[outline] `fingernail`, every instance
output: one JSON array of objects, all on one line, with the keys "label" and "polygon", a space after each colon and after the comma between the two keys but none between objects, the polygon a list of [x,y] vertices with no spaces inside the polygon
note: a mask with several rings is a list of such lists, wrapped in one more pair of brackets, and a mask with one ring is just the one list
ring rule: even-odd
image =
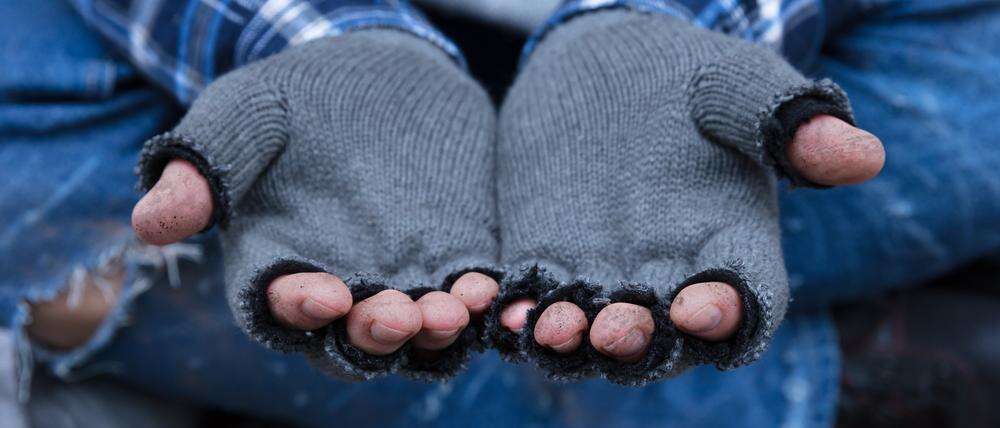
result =
[{"label": "fingernail", "polygon": [[559,353],[567,353],[573,351],[578,345],[581,337],[579,333],[570,339],[565,342],[561,344],[548,346],[553,350]]},{"label": "fingernail", "polygon": [[428,339],[435,341],[444,341],[452,338],[458,335],[462,331],[462,327],[457,329],[449,330],[425,330],[422,334]]},{"label": "fingernail", "polygon": [[722,317],[722,312],[718,307],[712,304],[705,304],[686,320],[684,327],[688,331],[694,333],[702,333],[713,329],[721,323]]},{"label": "fingernail", "polygon": [[633,356],[645,350],[648,344],[647,336],[637,328],[632,328],[628,334],[616,340],[603,348],[605,352],[616,356],[620,358],[625,358]]},{"label": "fingernail", "polygon": [[309,317],[321,320],[331,320],[343,315],[341,312],[329,306],[323,304],[311,297],[304,299],[300,307],[302,312]]},{"label": "fingernail", "polygon": [[389,345],[395,345],[410,338],[411,334],[406,332],[390,328],[376,321],[371,326],[370,331],[372,338],[378,342]]},{"label": "fingernail", "polygon": [[492,301],[486,300],[486,301],[466,307],[470,313],[478,314],[486,311],[492,303]]}]

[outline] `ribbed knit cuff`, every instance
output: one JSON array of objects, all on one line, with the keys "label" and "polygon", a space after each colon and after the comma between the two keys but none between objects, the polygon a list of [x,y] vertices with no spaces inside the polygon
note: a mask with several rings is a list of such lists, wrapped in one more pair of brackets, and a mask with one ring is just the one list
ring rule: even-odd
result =
[{"label": "ribbed knit cuff", "polygon": [[500,291],[484,318],[484,327],[482,335],[482,341],[497,351],[503,359],[513,362],[522,362],[526,360],[526,356],[523,351],[521,337],[526,334],[527,326],[523,332],[512,332],[501,324],[501,317],[503,309],[516,300],[527,298],[537,301],[541,296],[554,289],[559,285],[559,281],[537,264],[524,265],[516,272],[511,274],[500,283]]},{"label": "ribbed knit cuff", "polygon": [[152,138],[143,146],[137,170],[141,190],[148,190],[156,183],[169,160],[179,158],[191,162],[207,178],[213,193],[215,208],[212,224],[217,223],[225,227],[233,213],[234,207],[270,162],[281,152],[287,140],[288,126],[287,104],[279,93],[260,82],[247,82],[253,79],[252,73],[238,73],[219,80],[201,95],[181,122],[174,130]]},{"label": "ribbed knit cuff", "polygon": [[[404,365],[406,355],[410,352],[411,345],[408,341],[396,351],[386,355],[373,355],[365,352],[350,343],[347,331],[347,317],[342,317],[329,325],[321,352],[310,356],[309,358],[323,360],[321,367],[329,374],[340,377],[357,380],[365,380],[388,375],[400,369]],[[390,288],[384,278],[379,275],[360,273],[345,280],[355,302],[359,302]]]},{"label": "ribbed knit cuff", "polygon": [[[722,370],[732,369],[756,361],[766,349],[776,328],[777,310],[772,303],[774,299],[768,289],[754,283],[740,265],[709,269],[689,277],[677,285],[632,283],[614,284],[602,284],[582,279],[560,282],[540,268],[524,271],[527,275],[520,278],[518,283],[545,284],[547,290],[536,297],[538,304],[528,315],[528,320],[523,333],[512,336],[521,355],[535,361],[548,377],[554,380],[577,380],[599,375],[615,383],[631,386],[640,386],[651,381],[674,376],[691,366],[710,364]],[[637,362],[623,362],[599,353],[589,342],[589,336],[585,334],[579,347],[571,353],[557,353],[538,344],[534,338],[534,329],[543,311],[554,303],[563,301],[572,303],[582,310],[591,326],[601,310],[613,303],[628,303],[648,308],[652,314],[655,328],[645,355]],[[735,333],[727,340],[714,342],[701,339],[678,330],[669,317],[670,307],[679,292],[688,286],[705,282],[723,282],[735,288],[741,299],[743,317]],[[659,296],[655,291],[658,287],[670,290]]]},{"label": "ribbed knit cuff", "polygon": [[[452,344],[442,350],[430,351],[417,349],[408,342],[395,352],[383,356],[369,354],[351,344],[347,332],[345,316],[319,332],[294,332],[276,331],[272,323],[266,322],[272,318],[260,312],[267,312],[267,307],[258,307],[256,312],[250,313],[251,319],[266,321],[248,324],[253,338],[269,338],[268,345],[275,349],[275,337],[282,337],[283,343],[291,342],[297,346],[300,340],[304,343],[296,348],[285,346],[282,350],[300,350],[306,353],[316,366],[333,376],[357,380],[371,379],[397,372],[412,379],[427,381],[440,381],[450,379],[466,368],[474,352],[484,349],[480,341],[482,325],[471,323]],[[441,270],[449,272],[440,286],[424,286],[401,290],[414,301],[433,291],[448,292],[453,282],[465,273],[478,272],[500,281],[504,273],[489,262],[483,261],[461,260],[446,266]],[[388,280],[380,275],[367,273],[358,273],[345,280],[355,302],[360,302],[384,290],[393,289]],[[299,268],[307,269],[310,267],[299,264]],[[320,346],[316,346],[316,340],[323,342]],[[258,331],[265,333],[254,335]],[[276,275],[269,276],[272,280]]]},{"label": "ribbed knit cuff", "polygon": [[[502,293],[504,282],[509,273],[497,264],[483,260],[476,260],[472,263],[466,262],[452,265],[449,269],[450,273],[445,277],[440,290],[449,293],[454,284],[459,278],[468,273],[478,273],[486,276],[494,280],[500,288],[498,295]],[[491,309],[495,303],[495,298],[483,315],[477,319],[471,320],[467,330],[472,330],[474,334],[473,340],[469,345],[474,351],[482,351],[492,346],[487,329],[487,323],[490,319]]]},{"label": "ribbed knit cuff", "polygon": [[815,117],[821,115],[828,115],[836,117],[852,125],[856,125],[846,94],[828,78],[794,89],[778,97],[769,111],[761,114],[759,129],[759,138],[762,142],[765,151],[764,162],[772,166],[780,177],[788,179],[793,186],[820,188],[827,188],[831,186],[815,183],[805,178],[792,166],[788,154],[788,149],[798,128]]},{"label": "ribbed knit cuff", "polygon": [[[669,302],[658,298],[652,285],[635,283],[605,284],[581,278],[569,279],[559,266],[540,262],[523,268],[507,280],[500,297],[496,301],[490,315],[495,316],[492,322],[493,346],[508,360],[519,362],[528,359],[533,360],[548,378],[561,381],[578,380],[594,376],[601,376],[617,384],[637,386],[659,379],[675,375],[682,370],[682,340],[669,319]],[[648,308],[652,312],[655,329],[646,353],[638,362],[625,363],[604,355],[597,351],[589,341],[589,335],[585,333],[578,348],[570,353],[558,353],[538,344],[534,337],[534,330],[541,315],[548,307],[557,302],[569,302],[581,309],[591,326],[600,311],[612,303],[630,303]],[[528,312],[526,325],[520,333],[512,333],[499,325],[499,311],[512,301],[525,296],[537,300],[537,306]]]},{"label": "ribbed knit cuff", "polygon": [[583,332],[580,345],[573,351],[566,353],[559,353],[537,343],[534,336],[534,330],[542,313],[550,306],[558,302],[568,302],[574,304],[584,312],[589,326],[592,324],[598,312],[607,302],[601,285],[584,280],[576,280],[568,283],[562,283],[539,297],[537,306],[528,313],[527,320],[523,333],[519,337],[519,346],[529,358],[533,359],[536,363],[550,379],[559,381],[578,380],[594,376],[597,372],[595,358],[597,353],[589,341],[589,334]]},{"label": "ribbed knit cuff", "polygon": [[278,322],[271,312],[268,301],[267,292],[269,285],[278,277],[290,274],[328,271],[317,262],[303,259],[286,258],[277,260],[255,273],[247,284],[236,292],[238,299],[233,304],[234,316],[251,338],[274,350],[287,353],[296,352],[308,352],[318,350],[322,345],[326,332],[323,328],[312,331],[306,331],[287,327]]},{"label": "ribbed knit cuff", "polygon": [[[483,340],[486,320],[482,319],[472,319],[454,342],[446,348],[435,351],[428,351],[412,348],[405,354],[405,360],[401,366],[401,373],[410,378],[426,381],[438,381],[450,379],[465,369],[474,353],[483,351],[487,345]],[[449,293],[455,281],[465,274],[475,272],[487,276],[501,284],[505,273],[490,260],[479,258],[470,258],[455,261],[438,270],[444,273],[444,279],[438,287],[420,287],[404,291],[415,301],[431,291],[440,291]]]},{"label": "ribbed knit cuff", "polygon": [[748,57],[722,60],[704,66],[696,73],[689,87],[689,105],[692,117],[701,131],[721,144],[731,146],[763,164],[772,166],[779,177],[788,178],[794,186],[825,187],[809,181],[793,168],[787,155],[787,149],[798,127],[817,115],[828,114],[853,124],[853,118],[846,94],[834,83],[826,79],[814,82],[808,80],[778,58]]},{"label": "ribbed knit cuff", "polygon": [[742,268],[738,266],[710,269],[691,276],[677,286],[669,295],[665,296],[664,301],[668,308],[680,291],[690,285],[709,282],[721,282],[734,287],[740,297],[742,318],[735,333],[724,341],[707,341],[685,333],[675,330],[682,340],[683,357],[687,365],[713,364],[720,369],[730,369],[751,363],[759,357],[755,350],[768,345],[772,332],[767,329],[773,316],[768,296],[761,290],[753,287]]}]

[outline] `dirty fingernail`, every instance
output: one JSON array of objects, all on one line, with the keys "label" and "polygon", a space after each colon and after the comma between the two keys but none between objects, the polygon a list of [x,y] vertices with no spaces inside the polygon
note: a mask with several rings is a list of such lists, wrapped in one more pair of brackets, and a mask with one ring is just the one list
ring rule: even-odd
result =
[{"label": "dirty fingernail", "polygon": [[604,347],[604,351],[620,358],[625,358],[633,356],[644,351],[648,345],[648,340],[645,334],[637,328],[632,328],[628,334],[618,339],[612,343]]},{"label": "dirty fingernail", "polygon": [[690,332],[697,333],[705,332],[713,329],[721,323],[722,317],[722,312],[718,307],[712,304],[705,304],[686,320],[684,327]]},{"label": "dirty fingernail", "polygon": [[332,320],[343,314],[341,312],[329,306],[323,304],[312,298],[305,298],[300,307],[303,313],[309,317],[321,320]]},{"label": "dirty fingernail", "polygon": [[406,332],[390,328],[377,321],[372,323],[370,330],[371,335],[373,339],[383,344],[394,345],[410,338],[411,333]]}]

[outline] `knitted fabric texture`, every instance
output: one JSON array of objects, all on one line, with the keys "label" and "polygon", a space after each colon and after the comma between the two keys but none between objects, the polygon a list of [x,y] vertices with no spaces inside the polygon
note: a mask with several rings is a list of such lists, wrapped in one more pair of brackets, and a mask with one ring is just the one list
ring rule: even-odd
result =
[{"label": "knitted fabric texture", "polygon": [[479,345],[478,330],[473,326],[433,361],[422,361],[408,345],[387,356],[369,355],[349,344],[343,320],[316,331],[299,331],[281,326],[267,309],[266,286],[279,275],[302,272],[329,272],[345,279],[356,303],[386,288],[402,290],[415,299],[431,290],[446,290],[463,272],[478,271],[498,278],[494,193],[495,112],[486,93],[442,51],[425,41],[399,31],[371,29],[306,43],[223,76],[207,88],[175,129],[146,143],[140,162],[141,187],[152,187],[168,160],[179,157],[192,161],[211,182],[224,250],[227,292],[237,322],[251,337],[278,351],[303,352],[318,366],[336,377],[366,379],[400,370],[413,377],[431,379],[449,377],[464,367],[471,349]]},{"label": "knitted fabric texture", "polygon": [[[501,224],[501,259],[514,273],[507,278],[487,320],[493,345],[510,359],[532,359],[555,380],[601,376],[621,384],[636,385],[677,374],[695,364],[712,364],[727,370],[759,359],[787,309],[788,285],[780,247],[775,172],[806,186],[810,184],[789,168],[784,152],[795,129],[812,115],[825,113],[852,120],[846,96],[831,82],[810,82],[770,50],[695,27],[672,17],[614,9],[577,17],[548,34],[524,65],[501,110],[499,122],[498,196]],[[592,322],[600,310],[612,302],[633,303],[651,308],[656,328],[648,354],[636,363],[621,363],[597,352],[586,339],[577,351],[561,355],[535,344],[532,332],[543,309],[559,300],[577,304]],[[684,286],[714,280],[734,286],[742,297],[744,318],[733,338],[722,342],[707,342],[676,331],[669,318],[670,302]],[[499,328],[498,316],[503,305],[523,296],[539,299],[520,336]]]}]

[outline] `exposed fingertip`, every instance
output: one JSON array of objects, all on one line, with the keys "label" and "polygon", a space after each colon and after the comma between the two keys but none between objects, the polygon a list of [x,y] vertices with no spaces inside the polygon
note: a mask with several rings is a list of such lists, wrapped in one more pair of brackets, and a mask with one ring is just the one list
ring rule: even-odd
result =
[{"label": "exposed fingertip", "polygon": [[419,331],[422,325],[422,313],[419,306],[407,295],[397,290],[384,290],[365,300],[371,305],[369,313],[372,319],[382,323],[389,328],[407,333],[412,335]]},{"label": "exposed fingertip", "polygon": [[727,339],[735,333],[742,319],[742,303],[736,290],[730,285],[719,282],[710,282],[690,285],[679,292],[670,307],[670,316],[671,320],[679,330],[705,340],[714,341],[719,341]]},{"label": "exposed fingertip", "polygon": [[470,316],[465,304],[454,295],[439,291],[434,291],[426,294],[416,301],[420,308],[423,323],[420,331],[413,339],[414,346],[421,349],[432,350],[442,349],[452,344],[469,323]]},{"label": "exposed fingertip", "polygon": [[422,328],[426,330],[440,330],[449,331],[465,327],[469,322],[470,317],[468,311],[463,303],[456,297],[450,294],[439,291],[435,291],[426,294],[416,301],[417,305],[420,307],[423,323]]},{"label": "exposed fingertip", "polygon": [[367,353],[375,355],[386,355],[394,352],[406,342],[420,331],[422,324],[422,317],[420,307],[405,294],[396,290],[384,290],[356,304],[347,315],[347,330],[350,343]]},{"label": "exposed fingertip", "polygon": [[208,182],[191,163],[176,158],[168,163],[157,182],[140,200],[133,209],[131,219],[133,228],[138,238],[147,243],[155,245],[164,245],[175,242],[195,234],[206,228],[211,220],[213,205],[211,190]]},{"label": "exposed fingertip", "polygon": [[499,292],[499,284],[492,278],[486,275],[476,272],[470,272],[463,275],[453,283],[451,288],[450,293],[456,297],[465,304],[469,312],[475,315],[479,315],[483,313],[488,309]]},{"label": "exposed fingertip", "polygon": [[847,185],[861,183],[877,176],[885,163],[885,150],[880,140],[871,133],[853,126],[838,118],[827,115],[820,115],[799,127],[787,149],[790,162],[797,172],[808,180],[825,185]]},{"label": "exposed fingertip", "polygon": [[535,300],[530,298],[524,298],[513,301],[502,309],[500,317],[500,322],[502,326],[513,332],[517,333],[522,331],[527,322],[527,312],[534,308],[537,304]]},{"label": "exposed fingertip", "polygon": [[312,330],[322,327],[346,314],[350,310],[352,303],[351,295],[345,284],[336,276],[321,272],[311,272],[284,275],[273,280],[268,287],[267,294],[269,309],[278,322],[289,327],[305,330]]},{"label": "exposed fingertip", "polygon": [[585,314],[576,304],[568,302],[556,302],[545,309],[539,318],[534,331],[534,335],[536,343],[560,353],[566,353],[575,350],[582,341],[583,334],[589,325]]},{"label": "exposed fingertip", "polygon": [[646,352],[651,340],[655,327],[651,312],[648,308],[633,304],[619,302],[611,304],[600,311],[594,321],[590,331],[590,340],[593,346],[601,353],[622,361],[633,361],[642,357]]}]

